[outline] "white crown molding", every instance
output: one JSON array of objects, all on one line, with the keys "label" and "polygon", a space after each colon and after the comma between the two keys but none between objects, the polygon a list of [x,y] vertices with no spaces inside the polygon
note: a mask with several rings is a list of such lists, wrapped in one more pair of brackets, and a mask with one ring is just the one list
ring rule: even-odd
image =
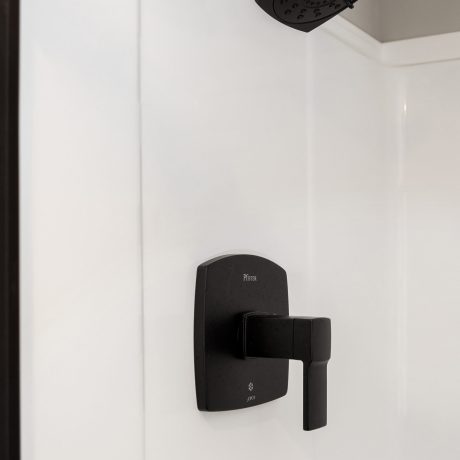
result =
[{"label": "white crown molding", "polygon": [[341,16],[336,16],[335,18],[329,21],[322,26],[322,29],[332,35],[340,41],[345,43],[359,53],[373,60],[381,61],[382,57],[382,43],[365,32]]},{"label": "white crown molding", "polygon": [[391,66],[401,66],[416,65],[460,59],[460,32],[430,36],[405,40],[390,42],[382,44],[382,59],[385,64]]},{"label": "white crown molding", "polygon": [[383,43],[374,38],[344,18],[338,16],[324,25],[323,29],[358,52],[387,66],[394,67],[410,66],[430,63],[447,61],[460,59],[460,32]]}]

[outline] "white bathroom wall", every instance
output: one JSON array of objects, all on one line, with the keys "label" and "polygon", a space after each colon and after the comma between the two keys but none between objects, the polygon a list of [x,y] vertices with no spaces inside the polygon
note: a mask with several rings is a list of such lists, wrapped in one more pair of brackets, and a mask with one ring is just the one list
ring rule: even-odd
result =
[{"label": "white bathroom wall", "polygon": [[63,2],[56,0],[21,0],[21,289],[22,459],[27,460],[142,460],[142,363],[140,244],[140,222],[137,57],[137,6],[125,0]]},{"label": "white bathroom wall", "polygon": [[292,437],[301,430],[300,389],[301,370],[294,367],[290,398],[251,410],[228,413],[199,413],[196,407],[193,354],[193,326],[194,286],[197,264],[222,253],[255,253],[270,257],[289,271],[294,311],[302,312],[307,299],[306,279],[308,218],[306,210],[308,161],[307,104],[307,43],[303,35],[287,29],[281,29],[252,2],[238,0],[220,4],[218,16],[214,1],[144,2],[142,14],[143,171],[146,394],[146,459],[219,458],[223,460],[238,457],[276,459],[294,452],[298,455],[313,455],[314,446],[311,437]]},{"label": "white bathroom wall", "polygon": [[[391,169],[386,147],[386,76],[379,62],[366,58],[323,30],[308,36],[281,26],[263,13],[253,1],[237,0],[219,5],[218,16],[214,1],[142,2],[142,74],[145,350],[146,390],[146,458],[259,459],[299,458],[328,459],[392,458],[396,412],[394,372],[389,352],[392,348],[391,323],[393,312],[390,296],[389,223],[390,204],[388,198]],[[330,364],[329,427],[311,434],[301,431],[302,371],[300,365],[291,365],[289,394],[280,401],[255,408],[227,413],[201,413],[196,409],[193,362],[193,315],[196,266],[209,258],[226,253],[252,253],[271,258],[288,271],[292,315],[326,315],[333,318],[333,358]]]},{"label": "white bathroom wall", "polygon": [[[323,315],[325,311],[333,320],[333,359],[330,364],[329,383],[329,427],[319,434],[314,459],[342,460],[347,459],[393,459],[398,451],[395,443],[397,407],[396,402],[397,383],[394,358],[396,333],[395,287],[394,212],[392,189],[394,178],[393,158],[390,152],[392,123],[389,114],[391,108],[392,80],[390,72],[376,59],[363,56],[330,32],[339,30],[339,24],[333,24],[330,30],[322,30],[308,38],[313,58],[309,62],[313,75],[309,101],[310,118],[306,128],[313,140],[309,147],[310,169],[307,179],[309,186],[309,220],[308,285],[309,295],[303,314]],[[306,433],[296,432],[301,438]]]},{"label": "white bathroom wall", "polygon": [[[342,21],[332,21],[309,36],[281,26],[259,9],[254,1],[236,0],[216,6],[214,1],[187,2],[141,1],[141,10],[126,0],[61,3],[54,0],[23,0],[21,65],[22,435],[24,460],[210,459],[221,458],[351,460],[453,460],[459,457],[455,434],[460,369],[456,363],[458,283],[458,154],[459,61],[422,64],[424,52],[432,62],[445,60],[446,41],[403,42],[384,46]],[[287,397],[267,405],[229,413],[199,413],[195,401],[192,337],[195,271],[198,264],[218,254],[250,252],[273,259],[288,271],[292,315],[329,315],[333,322],[333,355],[329,367],[329,427],[309,434],[301,430],[301,367],[292,363]],[[387,63],[412,63],[413,67],[389,68]]]},{"label": "white bathroom wall", "polygon": [[458,442],[458,415],[460,411],[460,365],[458,361],[460,313],[458,307],[460,300],[460,154],[460,92],[458,85],[460,78],[460,60],[430,64],[425,64],[405,69],[402,73],[400,83],[405,100],[402,106],[404,121],[402,139],[404,143],[400,188],[404,235],[402,250],[403,268],[401,314],[404,320],[405,328],[401,382],[403,391],[401,413],[403,426],[401,437],[404,460],[426,460],[436,458],[452,460],[460,458],[460,448]]}]

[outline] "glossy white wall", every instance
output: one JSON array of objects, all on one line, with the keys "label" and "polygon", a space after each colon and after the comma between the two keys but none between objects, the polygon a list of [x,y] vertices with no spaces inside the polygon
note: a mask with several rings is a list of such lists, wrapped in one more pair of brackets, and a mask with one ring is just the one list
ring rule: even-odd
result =
[{"label": "glossy white wall", "polygon": [[286,455],[286,447],[297,455],[313,455],[312,437],[291,437],[301,431],[299,369],[294,370],[291,398],[251,410],[210,414],[200,413],[196,408],[193,361],[193,327],[194,285],[197,265],[216,255],[226,253],[254,253],[266,256],[285,266],[290,274],[293,309],[306,313],[307,297],[306,283],[308,218],[306,208],[309,134],[306,130],[308,82],[307,65],[307,42],[302,34],[278,26],[261,12],[255,2],[237,1],[221,4],[217,12],[215,2],[154,2],[144,2],[142,14],[143,161],[146,389],[146,451],[148,459],[211,458],[232,459],[236,457],[276,459]]},{"label": "glossy white wall", "polygon": [[[392,306],[389,300],[389,161],[386,149],[386,78],[380,62],[366,58],[323,30],[308,36],[283,27],[261,12],[255,3],[241,0],[219,5],[218,17],[215,2],[144,2],[142,16],[142,80],[146,407],[146,458],[258,459],[301,458],[322,459],[390,458],[393,448],[394,374],[390,357]],[[301,426],[302,368],[292,364],[288,397],[256,408],[228,413],[199,413],[196,408],[193,367],[193,324],[194,286],[197,264],[223,253],[256,253],[274,260],[286,268],[289,277],[292,314],[332,316],[334,329],[333,356],[330,366],[330,427],[314,433],[304,433]]]},{"label": "glossy white wall", "polygon": [[142,456],[142,370],[139,160],[137,76],[137,6],[124,0],[63,2],[52,0],[22,0],[21,70],[21,230],[22,412],[22,458],[26,460],[140,460]]},{"label": "glossy white wall", "polygon": [[[23,456],[25,460],[120,459],[308,458],[314,460],[381,459],[392,460],[458,459],[455,437],[459,368],[455,365],[457,284],[458,130],[458,62],[433,63],[458,57],[459,36],[382,45],[343,21],[334,21],[308,36],[277,24],[249,0],[236,0],[216,6],[215,2],[141,1],[141,11],[127,0],[82,2],[64,6],[54,0],[23,1],[21,102]],[[195,269],[199,263],[218,254],[249,251],[272,259],[285,267],[289,275],[291,312],[298,315],[329,315],[333,321],[333,356],[329,368],[329,427],[310,434],[301,430],[301,367],[292,363],[289,394],[279,401],[244,411],[208,414],[196,411],[192,342]],[[390,68],[389,64],[420,66]]]},{"label": "glossy white wall", "polygon": [[401,177],[401,210],[404,238],[401,250],[403,264],[400,308],[405,327],[403,339],[401,375],[402,404],[401,411],[403,426],[401,437],[404,460],[426,460],[436,458],[452,460],[460,458],[460,448],[457,441],[458,417],[460,410],[460,366],[457,356],[460,345],[458,330],[460,315],[458,308],[460,301],[460,155],[460,91],[458,87],[460,76],[460,60],[450,62],[427,64],[409,68],[403,72],[401,81],[402,93],[405,99],[402,107],[404,120],[402,139],[404,143]]},{"label": "glossy white wall", "polygon": [[[388,72],[377,59],[365,57],[328,31],[322,30],[308,38],[312,57],[309,63],[313,75],[309,91],[310,118],[306,128],[314,140],[309,147],[310,169],[307,180],[309,184],[309,255],[308,290],[310,295],[303,312],[314,315],[329,314],[333,321],[333,355],[329,376],[329,427],[318,434],[314,459],[389,459],[395,456],[396,370],[392,357],[395,346],[395,306],[393,269],[395,265],[392,226],[394,214],[391,191],[394,171],[391,157],[388,153],[391,124],[388,115],[390,107],[391,81]],[[306,433],[296,432],[296,436],[303,437]]]}]

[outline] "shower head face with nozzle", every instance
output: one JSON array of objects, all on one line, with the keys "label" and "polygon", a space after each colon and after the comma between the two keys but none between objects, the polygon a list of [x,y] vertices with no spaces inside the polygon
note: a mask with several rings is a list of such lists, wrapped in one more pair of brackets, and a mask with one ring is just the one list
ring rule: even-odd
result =
[{"label": "shower head face with nozzle", "polygon": [[275,19],[286,25],[305,32],[309,32],[341,12],[347,8],[354,8],[354,3],[358,0],[256,0],[260,7]]}]

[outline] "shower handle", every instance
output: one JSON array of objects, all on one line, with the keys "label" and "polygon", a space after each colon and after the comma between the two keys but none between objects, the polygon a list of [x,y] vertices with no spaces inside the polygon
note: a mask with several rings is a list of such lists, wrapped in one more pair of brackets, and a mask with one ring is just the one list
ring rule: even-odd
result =
[{"label": "shower handle", "polygon": [[329,318],[322,318],[281,316],[256,312],[243,314],[241,327],[242,351],[245,358],[270,358],[299,360],[303,362],[303,424],[304,430],[309,431],[323,427],[327,425],[327,364],[331,355],[331,323]]}]

